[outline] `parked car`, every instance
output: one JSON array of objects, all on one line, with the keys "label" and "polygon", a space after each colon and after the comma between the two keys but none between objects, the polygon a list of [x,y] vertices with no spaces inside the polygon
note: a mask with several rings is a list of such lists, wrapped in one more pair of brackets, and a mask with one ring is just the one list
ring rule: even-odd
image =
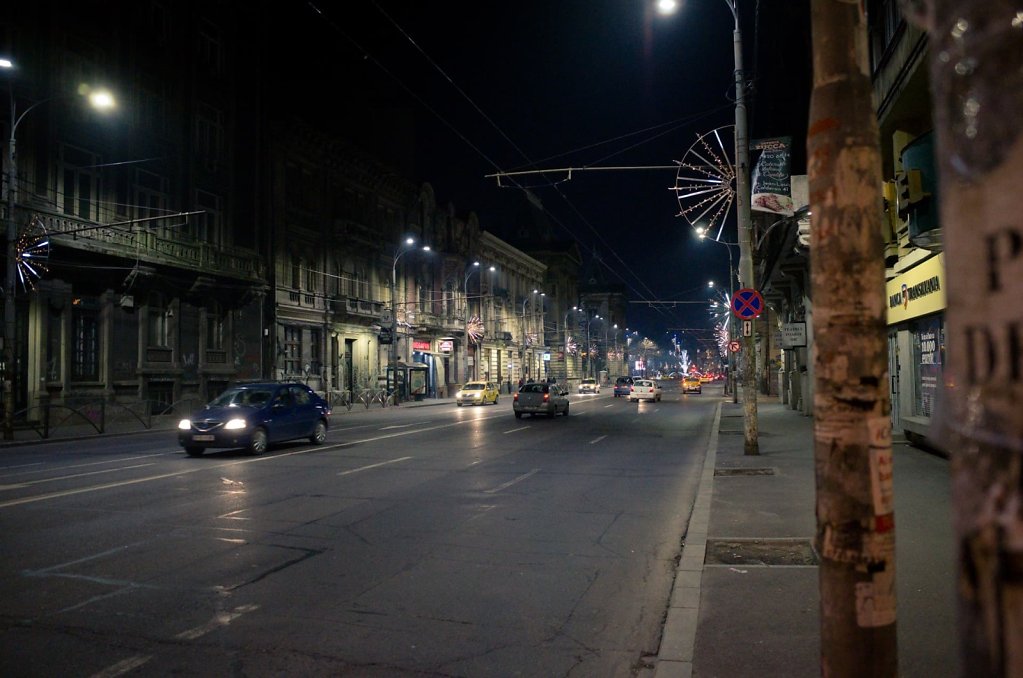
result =
[{"label": "parked car", "polygon": [[629,396],[629,401],[650,400],[658,403],[662,397],[662,389],[656,380],[646,379],[636,379],[633,384]]},{"label": "parked car", "polygon": [[514,394],[513,409],[516,419],[527,413],[532,415],[545,414],[553,418],[559,411],[567,417],[569,413],[568,391],[553,383],[533,383],[524,385]]},{"label": "parked car", "polygon": [[690,393],[690,392],[699,394],[702,393],[702,379],[694,375],[685,375],[682,380],[682,389],[683,393]]},{"label": "parked car", "polygon": [[293,383],[260,383],[241,385],[229,388],[191,416],[178,423],[178,440],[189,456],[200,456],[207,448],[243,448],[252,454],[262,453],[272,444],[294,439],[307,438],[316,445],[325,442],[331,409],[328,403],[305,385]]},{"label": "parked car", "polygon": [[628,397],[631,392],[631,387],[634,381],[633,377],[624,376],[616,378],[614,389],[614,397]]},{"label": "parked car", "polygon": [[460,407],[464,404],[479,405],[484,405],[488,402],[494,404],[498,404],[499,394],[499,390],[496,384],[491,382],[467,382],[456,394],[456,405]]},{"label": "parked car", "polygon": [[589,393],[598,394],[600,393],[600,386],[596,379],[592,378],[584,378],[580,383],[578,389],[579,394]]}]

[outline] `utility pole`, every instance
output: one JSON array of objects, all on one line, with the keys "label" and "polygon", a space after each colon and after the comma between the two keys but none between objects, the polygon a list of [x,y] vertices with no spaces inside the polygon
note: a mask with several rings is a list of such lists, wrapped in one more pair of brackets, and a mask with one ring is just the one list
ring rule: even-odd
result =
[{"label": "utility pole", "polygon": [[[755,288],[752,246],[751,191],[749,181],[749,159],[747,117],[740,20],[736,0],[726,0],[734,18],[733,43],[736,105],[735,110],[735,154],[736,202],[738,225],[738,238],[740,254],[738,276],[742,285],[748,288]],[[756,374],[755,338],[751,335],[742,337],[741,367],[743,379],[744,435],[744,451],[746,455],[759,455]]]},{"label": "utility pole", "polygon": [[864,4],[839,0],[811,0],[814,69],[807,143],[810,204],[812,209],[811,270],[814,307],[814,448],[816,475],[817,548],[820,555],[821,675],[832,677],[893,677],[897,675],[894,505],[887,351],[885,279],[881,232],[881,157],[867,50],[868,44]]},{"label": "utility pole", "polygon": [[1020,333],[1023,322],[1023,248],[1023,214],[1018,205],[1023,176],[1023,139],[1018,115],[1023,87],[1023,50],[1019,50],[1023,19],[1018,6],[974,0],[923,0],[903,5],[910,18],[929,32],[930,76],[936,138],[935,159],[940,177],[940,215],[947,270],[945,412],[935,420],[937,435],[951,455],[953,514],[959,560],[958,593],[962,666],[975,676],[1023,676],[1023,544],[1017,536],[1023,531],[1021,444],[1023,440],[1023,362]]}]

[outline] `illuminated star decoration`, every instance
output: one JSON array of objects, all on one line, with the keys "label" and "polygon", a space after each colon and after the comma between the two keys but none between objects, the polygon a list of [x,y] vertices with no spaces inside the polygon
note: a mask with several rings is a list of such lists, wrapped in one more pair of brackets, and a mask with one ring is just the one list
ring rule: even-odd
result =
[{"label": "illuminated star decoration", "polygon": [[569,337],[566,342],[566,352],[572,355],[577,355],[579,349],[578,345],[573,337]]},{"label": "illuminated star decoration", "polygon": [[20,235],[15,244],[15,256],[17,264],[17,274],[23,290],[27,291],[35,288],[35,281],[39,280],[48,270],[46,264],[48,260],[50,248],[49,236],[38,217],[33,217],[27,228]]},{"label": "illuminated star decoration", "polygon": [[736,197],[735,182],[736,176],[734,166],[729,156],[729,149],[734,147],[734,126],[725,126],[699,136],[680,161],[676,161],[678,168],[675,185],[671,188],[676,194],[680,209],[677,216],[685,218],[693,228],[703,225],[709,237],[720,240],[722,229]]},{"label": "illuminated star decoration", "polygon": [[596,358],[599,353],[598,348],[595,344],[591,344],[589,348],[589,356],[592,358]]},{"label": "illuminated star decoration", "polygon": [[484,327],[479,315],[473,315],[468,321],[466,325],[466,330],[469,340],[474,344],[479,345],[482,340],[484,332]]},{"label": "illuminated star decoration", "polygon": [[714,323],[713,333],[721,356],[727,357],[728,351],[728,345],[730,338],[729,324],[731,319],[731,297],[728,293],[723,293],[711,304],[710,313],[711,318]]},{"label": "illuminated star decoration", "polygon": [[719,352],[722,357],[727,357],[728,351],[728,346],[730,339],[730,334],[726,324],[718,324],[714,330],[714,335],[718,346]]},{"label": "illuminated star decoration", "polygon": [[533,346],[537,344],[537,340],[538,338],[537,333],[527,333],[525,336],[525,342],[527,346]]}]

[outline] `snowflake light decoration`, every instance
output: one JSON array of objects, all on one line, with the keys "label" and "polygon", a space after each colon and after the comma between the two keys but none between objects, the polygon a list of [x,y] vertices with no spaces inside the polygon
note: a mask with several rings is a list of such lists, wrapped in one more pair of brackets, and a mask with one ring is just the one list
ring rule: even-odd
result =
[{"label": "snowflake light decoration", "polygon": [[684,217],[692,227],[702,227],[716,240],[720,240],[723,227],[736,197],[736,176],[734,164],[729,154],[734,154],[734,126],[724,126],[699,136],[685,153],[681,161],[675,161],[678,166],[675,185],[669,189],[674,191],[680,207],[679,217]]},{"label": "snowflake light decoration", "polygon": [[567,353],[573,355],[577,355],[579,351],[579,347],[573,336],[569,336],[566,341],[566,349]]},{"label": "snowflake light decoration", "polygon": [[721,357],[727,357],[728,353],[728,346],[730,339],[730,333],[727,324],[723,323],[715,325],[714,334]]},{"label": "snowflake light decoration", "polygon": [[29,224],[21,233],[15,243],[15,256],[17,264],[17,275],[23,290],[28,291],[35,288],[35,282],[41,278],[48,270],[46,264],[48,260],[50,249],[50,241],[48,233],[38,217],[33,217]]},{"label": "snowflake light decoration", "polygon": [[468,321],[466,325],[466,332],[470,342],[476,345],[480,344],[484,335],[484,327],[479,315],[473,315]]}]

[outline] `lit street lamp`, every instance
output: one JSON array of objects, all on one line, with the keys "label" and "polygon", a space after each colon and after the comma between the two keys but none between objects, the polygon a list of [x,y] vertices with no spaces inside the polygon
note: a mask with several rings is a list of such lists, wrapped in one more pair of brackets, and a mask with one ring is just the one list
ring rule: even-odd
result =
[{"label": "lit street lamp", "polygon": [[[9,112],[9,135],[7,153],[7,212],[6,235],[7,239],[6,262],[6,275],[4,288],[3,397],[4,402],[3,425],[3,436],[5,440],[13,440],[14,390],[16,347],[16,324],[15,291],[19,261],[17,224],[15,211],[17,203],[18,185],[16,142],[16,131],[26,115],[39,106],[55,99],[63,99],[74,95],[59,95],[43,99],[32,104],[18,115],[13,85],[14,62],[5,58],[0,58],[0,69],[8,71]],[[91,106],[101,110],[109,110],[117,104],[112,95],[106,90],[92,90],[86,96]]]},{"label": "lit street lamp", "polygon": [[463,355],[462,363],[464,372],[463,381],[468,381],[468,357],[469,327],[470,317],[469,313],[468,282],[470,277],[479,270],[480,265],[480,261],[475,261],[468,267],[464,276],[463,287],[465,308],[464,315],[464,337],[462,349]]},{"label": "lit street lamp", "polygon": [[[388,395],[396,392],[398,383],[397,372],[397,329],[396,270],[398,262],[404,254],[414,249],[415,238],[409,237],[396,249],[392,263],[392,274],[390,295],[391,299],[391,338],[389,365],[387,380]],[[423,251],[430,251],[428,244],[419,248]],[[396,402],[401,399],[401,394],[397,394]],[[392,374],[394,381],[393,387],[391,383]]]}]

